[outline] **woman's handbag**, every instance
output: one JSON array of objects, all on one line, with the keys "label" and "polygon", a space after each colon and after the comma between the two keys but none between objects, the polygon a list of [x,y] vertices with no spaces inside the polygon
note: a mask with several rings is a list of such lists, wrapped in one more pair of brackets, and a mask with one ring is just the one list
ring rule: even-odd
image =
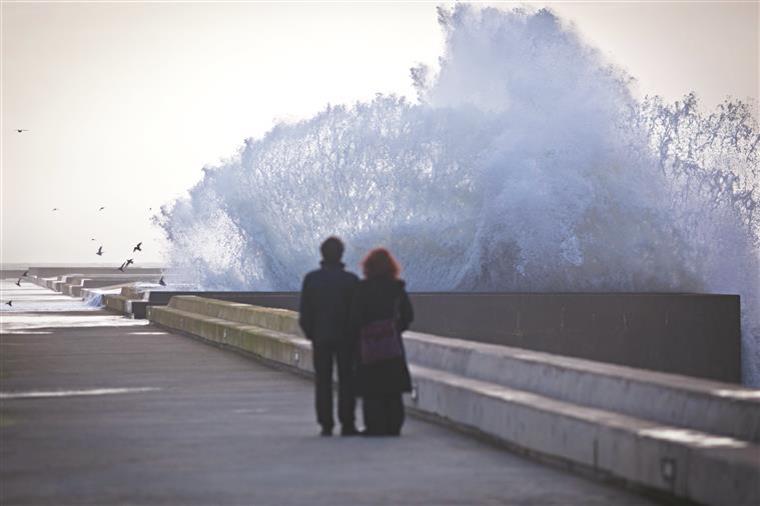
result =
[{"label": "woman's handbag", "polygon": [[367,365],[401,357],[404,355],[403,347],[400,333],[397,328],[397,322],[399,318],[399,305],[400,299],[397,299],[394,304],[394,312],[392,317],[388,319],[371,322],[361,327],[360,332],[360,355],[362,364]]}]

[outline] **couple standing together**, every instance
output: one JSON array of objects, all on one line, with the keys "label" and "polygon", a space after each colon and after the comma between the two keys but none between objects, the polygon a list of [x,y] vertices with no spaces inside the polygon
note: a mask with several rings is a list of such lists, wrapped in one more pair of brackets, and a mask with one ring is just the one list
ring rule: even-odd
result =
[{"label": "couple standing together", "polygon": [[[304,278],[300,302],[299,322],[304,334],[312,343],[314,369],[316,376],[316,413],[322,436],[331,436],[334,427],[333,408],[333,364],[337,364],[338,382],[338,418],[341,425],[341,435],[399,436],[404,420],[402,393],[411,391],[411,381],[400,333],[408,328],[413,319],[413,310],[403,281],[398,279],[399,265],[387,250],[380,248],[372,250],[362,262],[363,280],[345,270],[341,260],[345,246],[337,237],[330,237],[321,244],[322,263],[320,269],[308,273]],[[355,426],[356,397],[361,397],[365,430],[360,433]]]}]

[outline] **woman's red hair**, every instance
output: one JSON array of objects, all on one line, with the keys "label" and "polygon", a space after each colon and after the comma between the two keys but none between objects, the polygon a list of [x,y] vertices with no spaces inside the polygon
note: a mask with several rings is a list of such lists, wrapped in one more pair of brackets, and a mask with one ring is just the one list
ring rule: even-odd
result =
[{"label": "woman's red hair", "polygon": [[394,258],[389,251],[384,248],[376,248],[369,252],[362,262],[362,267],[364,275],[366,279],[381,277],[396,279],[400,272],[400,267],[398,263]]}]

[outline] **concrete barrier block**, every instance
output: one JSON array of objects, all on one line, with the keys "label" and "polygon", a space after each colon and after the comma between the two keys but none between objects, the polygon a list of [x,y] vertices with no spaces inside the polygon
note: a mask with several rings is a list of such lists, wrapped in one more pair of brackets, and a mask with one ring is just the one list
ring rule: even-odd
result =
[{"label": "concrete barrier block", "polygon": [[107,294],[103,296],[103,300],[104,304],[107,308],[120,313],[128,315],[132,314],[132,301],[143,299],[144,293],[141,289],[128,284],[129,285],[118,285],[114,288],[120,288],[120,294]]},{"label": "concrete barrier block", "polygon": [[120,295],[121,295],[129,299],[136,300],[140,300],[144,297],[145,289],[139,288],[132,284],[129,284],[122,287]]},{"label": "concrete barrier block", "polygon": [[103,296],[103,301],[106,308],[122,314],[128,314],[128,305],[129,299],[123,296],[114,294],[108,294]]}]

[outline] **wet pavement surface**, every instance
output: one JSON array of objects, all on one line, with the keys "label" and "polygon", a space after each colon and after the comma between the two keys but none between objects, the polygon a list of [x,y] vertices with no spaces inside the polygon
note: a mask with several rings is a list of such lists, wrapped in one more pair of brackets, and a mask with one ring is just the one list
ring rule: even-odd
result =
[{"label": "wet pavement surface", "polygon": [[197,505],[376,505],[425,505],[484,504],[584,506],[589,505],[651,505],[649,498],[537,463],[453,430],[409,417],[401,438],[320,438],[313,411],[312,384],[308,379],[268,367],[252,359],[156,328],[141,320],[132,320],[93,308],[84,308],[81,302],[32,285],[14,286],[11,281],[2,281],[2,300],[14,299],[14,308],[2,307],[0,326],[0,505],[160,504]]}]

